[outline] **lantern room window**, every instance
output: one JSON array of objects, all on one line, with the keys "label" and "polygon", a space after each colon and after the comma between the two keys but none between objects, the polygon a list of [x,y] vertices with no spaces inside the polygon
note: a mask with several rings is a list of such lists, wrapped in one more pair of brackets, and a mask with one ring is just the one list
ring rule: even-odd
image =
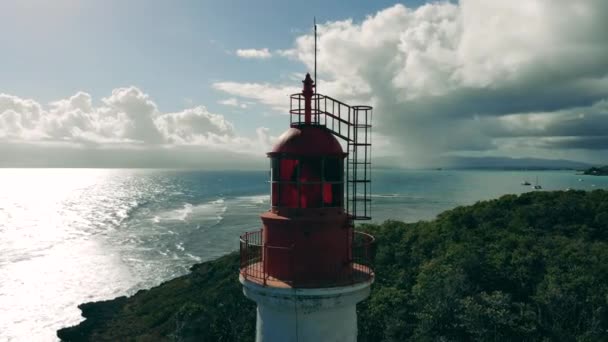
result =
[{"label": "lantern room window", "polygon": [[271,158],[271,206],[277,208],[310,208],[333,207],[343,207],[343,158],[339,157],[296,158],[281,156]]}]

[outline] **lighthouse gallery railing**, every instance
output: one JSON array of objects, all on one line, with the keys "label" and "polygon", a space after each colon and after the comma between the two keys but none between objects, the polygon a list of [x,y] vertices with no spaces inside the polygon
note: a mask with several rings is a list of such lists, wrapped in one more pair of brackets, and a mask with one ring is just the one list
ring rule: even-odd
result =
[{"label": "lighthouse gallery railing", "polygon": [[283,284],[292,287],[310,288],[320,287],[344,286],[371,280],[374,275],[372,267],[373,265],[375,240],[373,236],[362,232],[354,232],[352,244],[352,258],[332,275],[320,281],[311,282],[304,279],[298,279],[297,274],[293,273],[279,279],[274,278],[268,274],[265,255],[271,250],[282,255],[291,262],[297,262],[294,257],[297,246],[285,247],[263,244],[262,231],[245,232],[240,238],[240,274],[246,279],[265,286],[269,283],[274,285]]}]

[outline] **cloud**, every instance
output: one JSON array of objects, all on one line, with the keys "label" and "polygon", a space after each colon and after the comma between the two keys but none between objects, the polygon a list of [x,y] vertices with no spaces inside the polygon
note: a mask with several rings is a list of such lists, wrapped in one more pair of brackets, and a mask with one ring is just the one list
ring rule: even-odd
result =
[{"label": "cloud", "polygon": [[297,57],[297,51],[294,49],[284,49],[286,50],[278,49],[280,50],[276,50],[275,53],[280,56],[289,58],[294,59],[298,58]]},{"label": "cloud", "polygon": [[230,137],[234,136],[234,129],[232,124],[226,120],[220,115],[209,113],[205,107],[199,105],[199,107],[187,109],[181,112],[161,114],[154,119],[154,123],[158,130],[164,136],[166,140],[172,143],[183,144],[204,144],[207,138],[216,136],[225,137]]},{"label": "cloud", "polygon": [[549,112],[533,112],[522,114],[505,115],[495,120],[489,120],[486,124],[482,126],[490,135],[498,137],[541,137],[545,136],[560,137],[568,137],[577,136],[581,137],[600,136],[606,134],[605,125],[608,120],[608,100],[600,100],[592,105],[583,107],[576,107]]},{"label": "cloud", "polygon": [[217,82],[213,84],[214,88],[232,95],[241,97],[256,101],[270,107],[275,110],[285,112],[289,111],[289,95],[300,92],[301,88],[290,86],[277,86],[266,83],[250,83],[228,82]]},{"label": "cloud", "polygon": [[511,143],[520,147],[533,147],[537,148],[571,150],[575,149],[594,150],[603,150],[608,149],[608,137],[605,127],[608,120],[608,100],[601,100],[589,106],[577,107],[549,112],[535,112],[520,114],[505,115],[496,119],[487,119],[482,123],[481,128],[486,134]]},{"label": "cloud", "polygon": [[269,148],[271,138],[266,128],[258,128],[254,137],[244,137],[236,134],[233,124],[220,114],[211,113],[202,105],[175,112],[162,112],[149,96],[136,87],[115,88],[109,97],[102,98],[98,106],[94,105],[92,97],[84,92],[79,92],[70,97],[52,102],[45,106],[31,99],[23,99],[13,95],[0,94],[0,141],[13,146],[24,145],[35,145],[42,149],[51,146],[58,146],[89,150],[110,149],[121,150],[174,150],[177,154],[185,148],[219,152],[256,154],[260,155]]},{"label": "cloud", "polygon": [[226,99],[218,101],[218,103],[223,105],[237,107],[244,109],[247,108],[248,105],[245,103],[240,102],[240,101],[235,98],[229,98],[227,99]]},{"label": "cloud", "polygon": [[[507,1],[462,0],[459,4],[444,2],[427,4],[414,9],[399,4],[385,9],[358,23],[352,20],[330,21],[318,26],[318,70],[321,92],[350,103],[369,103],[375,106],[374,132],[390,142],[391,152],[405,157],[414,164],[422,163],[434,155],[488,151],[524,154],[520,142],[524,139],[535,142],[530,144],[549,152],[571,147],[581,149],[605,146],[599,143],[607,134],[596,127],[606,117],[595,110],[608,98],[608,41],[604,38],[608,29],[608,2],[600,0],[580,2],[569,1],[529,0]],[[268,94],[281,95],[276,86],[260,83],[219,82],[216,88],[237,96],[244,96],[275,108],[285,110]],[[303,63],[309,70],[313,69],[314,37],[308,33],[297,38],[291,48],[278,51],[278,55]]]},{"label": "cloud", "polygon": [[268,48],[263,48],[261,49],[240,49],[236,50],[236,55],[242,58],[257,59],[266,59],[272,57],[272,53],[270,52]]}]

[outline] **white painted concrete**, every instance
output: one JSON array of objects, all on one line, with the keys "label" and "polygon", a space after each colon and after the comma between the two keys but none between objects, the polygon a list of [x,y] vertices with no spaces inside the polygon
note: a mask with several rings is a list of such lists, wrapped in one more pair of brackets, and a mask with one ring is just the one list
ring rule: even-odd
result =
[{"label": "white painted concrete", "polygon": [[261,286],[257,284],[246,280],[241,276],[240,281],[243,285],[243,291],[246,296],[257,303],[256,342],[294,342],[357,341],[357,332],[356,304],[369,296],[372,280],[349,286],[329,288],[305,289],[292,289]]}]

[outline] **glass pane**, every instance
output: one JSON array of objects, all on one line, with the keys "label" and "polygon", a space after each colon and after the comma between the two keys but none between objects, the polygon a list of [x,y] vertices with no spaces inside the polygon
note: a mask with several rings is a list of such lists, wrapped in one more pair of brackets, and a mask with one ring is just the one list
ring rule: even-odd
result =
[{"label": "glass pane", "polygon": [[321,171],[322,159],[320,158],[308,158],[306,159],[302,159],[301,161],[300,178],[301,182],[320,182],[321,178],[322,170]]},{"label": "glass pane", "polygon": [[279,167],[280,163],[278,158],[272,158],[271,161],[271,179],[272,181],[276,181],[279,180]]},{"label": "glass pane", "polygon": [[279,205],[279,197],[280,193],[279,188],[279,184],[277,183],[272,183],[271,190],[271,204],[274,208],[275,207]]},{"label": "glass pane", "polygon": [[323,183],[323,207],[332,207],[333,205],[333,201],[332,184],[325,183],[324,185]]},{"label": "glass pane", "polygon": [[344,197],[343,190],[343,185],[344,184],[341,183],[337,184],[331,184],[331,193],[332,191],[331,200],[331,205],[327,205],[329,206],[336,207],[342,207],[343,205],[343,195]]},{"label": "glass pane", "polygon": [[283,183],[280,186],[280,202],[279,206],[283,207],[292,208],[298,208],[298,193],[297,184]]},{"label": "glass pane", "polygon": [[325,181],[342,181],[343,173],[343,158],[325,158]]},{"label": "glass pane", "polygon": [[285,181],[291,181],[295,182],[297,179],[297,174],[298,160],[290,159],[280,159],[280,165],[279,170],[280,176],[280,180]]},{"label": "glass pane", "polygon": [[321,184],[301,184],[300,204],[301,208],[317,208],[321,207],[322,196],[321,189]]}]

